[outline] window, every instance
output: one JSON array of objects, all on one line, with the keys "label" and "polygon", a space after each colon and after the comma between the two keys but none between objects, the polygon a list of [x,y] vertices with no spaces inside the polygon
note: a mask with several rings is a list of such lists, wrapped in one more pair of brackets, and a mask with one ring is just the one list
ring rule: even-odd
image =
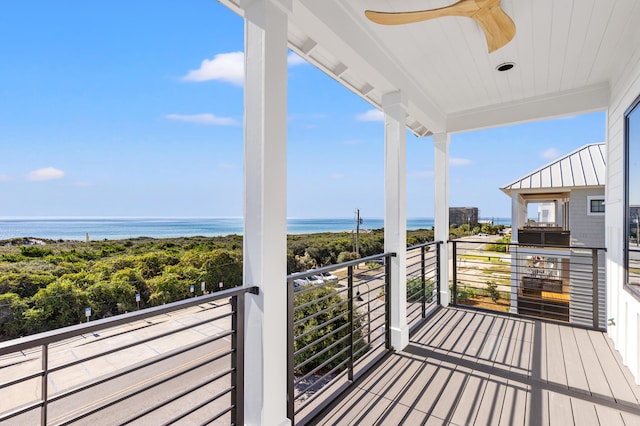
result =
[{"label": "window", "polygon": [[625,179],[625,231],[626,235],[625,254],[626,274],[627,272],[626,287],[640,299],[640,106],[640,98],[639,96],[625,113]]},{"label": "window", "polygon": [[604,215],[605,209],[604,198],[599,196],[589,196],[588,199],[588,215]]}]

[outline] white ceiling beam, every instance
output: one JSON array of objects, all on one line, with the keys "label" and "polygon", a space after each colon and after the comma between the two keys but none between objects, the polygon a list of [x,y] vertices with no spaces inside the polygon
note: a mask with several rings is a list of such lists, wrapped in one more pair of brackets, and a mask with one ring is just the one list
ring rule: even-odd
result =
[{"label": "white ceiling beam", "polygon": [[520,101],[495,105],[449,114],[447,118],[447,128],[449,132],[456,133],[533,121],[556,118],[591,112],[604,110],[608,108],[610,97],[610,90],[608,84],[601,84],[580,89],[525,99]]},{"label": "white ceiling beam", "polygon": [[293,13],[300,28],[321,47],[347,66],[357,76],[364,77],[377,90],[383,93],[395,90],[400,90],[408,95],[411,115],[421,122],[425,127],[434,132],[445,132],[446,117],[439,107],[429,98],[423,89],[406,74],[405,70],[396,63],[395,59],[377,44],[371,42],[372,38],[359,23],[351,18],[348,13],[336,13],[334,3],[311,0],[307,1],[302,0],[295,4]]}]

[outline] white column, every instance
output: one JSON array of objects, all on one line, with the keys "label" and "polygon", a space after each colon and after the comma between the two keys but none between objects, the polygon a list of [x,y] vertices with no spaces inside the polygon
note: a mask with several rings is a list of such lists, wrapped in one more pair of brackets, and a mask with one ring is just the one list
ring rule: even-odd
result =
[{"label": "white column", "polygon": [[434,235],[435,241],[442,241],[443,245],[440,252],[441,257],[440,262],[440,300],[442,306],[448,306],[450,298],[449,283],[449,261],[450,257],[447,242],[449,238],[449,199],[448,195],[449,191],[449,153],[450,135],[446,133],[433,134],[434,152],[434,183],[435,187],[434,194],[434,222],[435,230]]},{"label": "white column", "polygon": [[[511,243],[518,243],[518,230],[523,227],[527,219],[527,203],[521,195],[517,192],[512,192],[511,195],[512,200],[511,229]],[[510,312],[516,314],[519,312],[517,306],[520,281],[520,266],[524,260],[519,257],[517,246],[513,246],[511,250],[511,267]]]},{"label": "white column", "polygon": [[383,95],[382,101],[383,109],[385,116],[385,189],[384,244],[385,252],[396,252],[396,257],[391,258],[391,313],[390,318],[391,342],[393,349],[402,350],[409,344],[409,337],[406,314],[406,131],[405,127],[406,117],[406,101],[401,92],[393,92]]},{"label": "white column", "polygon": [[260,295],[247,295],[246,316],[245,377],[245,425],[288,425],[287,412],[287,332],[286,251],[286,163],[287,131],[287,12],[292,6],[284,7],[278,0],[242,0],[241,5],[245,12],[245,188],[244,211],[244,286],[255,285],[260,287]]}]

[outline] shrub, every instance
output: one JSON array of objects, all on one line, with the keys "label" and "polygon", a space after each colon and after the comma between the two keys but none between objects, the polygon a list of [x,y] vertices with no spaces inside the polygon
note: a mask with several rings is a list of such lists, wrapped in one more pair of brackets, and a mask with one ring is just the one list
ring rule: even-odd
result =
[{"label": "shrub", "polygon": [[359,257],[357,253],[353,252],[343,251],[344,252],[340,252],[337,258],[337,263],[342,263],[358,259]]},{"label": "shrub", "polygon": [[500,298],[500,293],[497,289],[498,284],[492,281],[488,281],[486,284],[487,286],[487,290],[491,299],[494,303],[498,301]]},{"label": "shrub", "polygon": [[[407,281],[406,293],[407,301],[416,301],[420,300],[423,296],[422,289],[422,278],[414,278]],[[425,283],[425,296],[428,300],[433,290],[431,280],[427,280]]]},{"label": "shrub", "polygon": [[464,302],[468,301],[469,297],[469,292],[465,289],[458,288],[457,293],[457,301],[460,302]]},{"label": "shrub", "polygon": [[52,254],[52,250],[39,247],[35,246],[22,246],[20,249],[22,256],[33,258],[39,258],[47,256]]},{"label": "shrub", "polygon": [[504,253],[509,252],[509,244],[511,240],[510,236],[506,236],[502,238],[501,238],[495,242],[487,246],[487,251],[500,252]]},{"label": "shrub", "polygon": [[[321,287],[316,289],[296,295],[294,305],[301,308],[295,310],[294,317],[295,328],[294,332],[295,336],[305,336],[294,340],[294,352],[306,348],[295,356],[295,364],[298,365],[326,349],[324,353],[298,370],[296,374],[304,374],[325,363],[323,369],[327,371],[343,363],[341,370],[345,368],[344,361],[348,358],[349,328],[348,323],[348,302],[331,288]],[[362,334],[360,330],[362,326],[362,320],[356,320],[353,325],[354,333],[354,352],[358,352],[365,344],[362,340]],[[367,351],[361,351],[360,357]],[[327,337],[320,341],[323,337]]]}]

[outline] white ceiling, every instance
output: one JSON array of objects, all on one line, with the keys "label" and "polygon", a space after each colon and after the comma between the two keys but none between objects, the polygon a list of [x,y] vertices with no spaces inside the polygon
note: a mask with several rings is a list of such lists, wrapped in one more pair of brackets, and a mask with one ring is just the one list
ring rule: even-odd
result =
[{"label": "white ceiling", "polygon": [[[609,101],[609,89],[632,58],[640,53],[640,0],[502,0],[502,7],[516,24],[516,37],[508,44],[489,55],[484,34],[478,24],[466,17],[449,17],[398,26],[384,26],[368,21],[363,10],[396,11],[425,10],[449,5],[455,1],[434,0],[293,0],[289,36],[291,48],[374,105],[380,107],[383,94],[401,89],[408,98],[408,125],[416,134],[423,135],[433,132],[458,132],[504,124],[605,109]],[[494,68],[504,62],[515,62],[515,69],[500,73]],[[232,0],[221,1],[242,14]]]}]

